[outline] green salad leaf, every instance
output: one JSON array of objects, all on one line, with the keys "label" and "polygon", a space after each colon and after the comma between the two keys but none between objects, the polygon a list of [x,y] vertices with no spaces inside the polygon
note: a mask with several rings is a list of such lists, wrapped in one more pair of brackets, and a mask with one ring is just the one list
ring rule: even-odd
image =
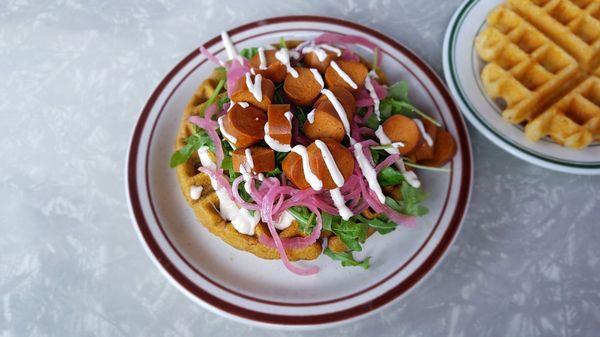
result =
[{"label": "green salad leaf", "polygon": [[409,86],[407,81],[400,81],[389,87],[387,97],[380,102],[380,113],[382,120],[384,120],[395,114],[401,114],[411,118],[421,117],[428,120],[437,126],[441,126],[437,121],[420,110],[410,103],[408,95]]},{"label": "green salad leaf", "polygon": [[395,230],[397,226],[397,224],[389,220],[385,215],[382,214],[372,219],[368,219],[362,216],[363,215],[358,215],[358,218],[362,221],[366,223],[373,228],[379,233],[383,235],[391,232]]},{"label": "green salad leaf", "polygon": [[401,184],[404,180],[404,178],[401,172],[391,167],[386,167],[379,172],[378,177],[378,182],[379,182],[381,186],[390,186],[397,185]]},{"label": "green salad leaf", "polygon": [[348,266],[356,266],[360,267],[364,269],[368,269],[370,265],[369,264],[371,257],[368,257],[361,261],[357,261],[353,256],[352,252],[343,252],[337,253],[332,251],[328,248],[324,249],[324,254],[328,256],[334,260],[341,261],[341,265],[345,267]]},{"label": "green salad leaf", "polygon": [[196,127],[195,133],[185,139],[186,145],[181,148],[172,154],[170,161],[170,167],[173,168],[186,162],[192,155],[195,152],[202,146],[208,146],[214,152],[215,147],[213,142],[206,132],[202,129]]},{"label": "green salad leaf", "polygon": [[415,188],[411,186],[405,181],[403,181],[401,187],[402,200],[395,200],[390,197],[386,197],[385,204],[400,213],[412,216],[421,216],[425,215],[429,212],[428,208],[420,204],[427,198],[427,194],[420,188]]},{"label": "green salad leaf", "polygon": [[283,48],[287,48],[286,42],[284,38],[282,37],[280,37],[279,42],[279,47],[283,49]]},{"label": "green salad leaf", "polygon": [[258,53],[258,48],[254,47],[250,48],[245,48],[240,51],[239,54],[240,55],[245,58],[249,60],[255,55]]}]

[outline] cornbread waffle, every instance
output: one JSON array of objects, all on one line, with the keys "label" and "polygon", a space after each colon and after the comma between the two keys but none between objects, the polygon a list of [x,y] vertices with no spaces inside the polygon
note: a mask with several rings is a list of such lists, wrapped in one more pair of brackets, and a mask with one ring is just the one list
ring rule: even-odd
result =
[{"label": "cornbread waffle", "polygon": [[[267,259],[279,259],[279,255],[276,249],[265,246],[257,241],[259,235],[269,235],[269,231],[264,223],[258,223],[255,236],[251,236],[239,233],[230,222],[226,222],[218,212],[219,204],[219,199],[212,186],[208,175],[196,171],[199,160],[198,154],[194,154],[192,158],[185,163],[176,167],[177,176],[183,193],[188,203],[193,210],[199,222],[203,224],[211,233],[219,237],[228,244],[235,248],[249,252],[259,257]],[[214,73],[211,77],[202,82],[185,108],[176,143],[176,149],[185,146],[185,139],[193,133],[193,125],[187,122],[189,116],[197,114],[199,110],[214,91],[220,78],[218,73]],[[289,260],[312,260],[317,258],[322,252],[321,239],[317,242],[304,248],[286,250]],[[292,225],[280,233],[281,238],[300,236],[296,221]],[[190,197],[190,190],[192,186],[202,186],[201,198],[194,200]]]},{"label": "cornbread waffle", "polygon": [[600,139],[600,131],[598,127],[600,116],[599,86],[598,82],[600,58],[600,0],[509,0],[489,13],[487,20],[488,26],[476,37],[475,46],[480,57],[488,63],[482,70],[481,77],[485,90],[490,97],[503,100],[506,106],[501,115],[512,124],[525,123],[525,136],[534,141],[549,135],[555,142],[578,150],[587,146],[593,141]]}]

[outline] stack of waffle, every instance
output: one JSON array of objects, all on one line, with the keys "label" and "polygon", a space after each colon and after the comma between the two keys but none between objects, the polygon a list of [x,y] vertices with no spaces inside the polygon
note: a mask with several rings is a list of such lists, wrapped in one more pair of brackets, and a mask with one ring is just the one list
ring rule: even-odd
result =
[{"label": "stack of waffle", "polygon": [[502,113],[505,119],[514,124],[525,124],[525,135],[534,142],[549,135],[556,143],[580,150],[600,138],[600,0],[509,0],[490,13],[487,19],[488,26],[476,37],[475,46],[480,57],[488,63],[482,70],[481,77],[488,95],[494,99],[499,99],[505,107]]}]

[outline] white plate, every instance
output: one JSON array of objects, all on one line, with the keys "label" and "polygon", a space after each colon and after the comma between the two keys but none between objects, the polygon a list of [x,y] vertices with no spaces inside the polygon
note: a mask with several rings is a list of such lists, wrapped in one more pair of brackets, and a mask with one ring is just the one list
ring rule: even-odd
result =
[{"label": "white plate", "polygon": [[576,150],[560,146],[549,139],[543,139],[537,142],[532,142],[526,138],[522,127],[510,124],[503,119],[496,103],[487,96],[483,89],[479,74],[485,64],[478,56],[474,47],[474,40],[476,36],[485,26],[486,17],[490,11],[504,0],[467,0],[455,13],[446,32],[443,49],[443,64],[446,81],[454,97],[459,104],[463,113],[474,126],[478,130],[498,146],[512,154],[531,163],[547,168],[568,173],[583,174],[600,174],[600,144],[596,143],[582,150]]},{"label": "white plate", "polygon": [[[406,293],[435,266],[454,239],[464,215],[470,193],[472,176],[470,145],[464,122],[442,82],[429,67],[399,43],[377,32],[353,23],[322,17],[295,16],[274,18],[248,24],[228,31],[237,48],[266,45],[278,41],[279,37],[298,39],[313,37],[323,32],[336,32],[363,36],[378,44],[383,52],[383,66],[391,80],[407,79],[410,83],[411,97],[415,104],[436,117],[454,136],[458,144],[458,153],[449,165],[453,173],[423,173],[424,186],[431,196],[427,203],[431,211],[430,215],[418,219],[418,227],[413,229],[401,228],[385,236],[375,235],[369,239],[359,257],[372,256],[372,267],[367,271],[357,268],[344,268],[326,256],[310,262],[297,262],[302,265],[313,264],[321,268],[316,276],[301,277],[288,272],[279,261],[268,261],[234,249],[212,235],[198,223],[183,197],[174,171],[168,164],[184,106],[198,85],[215,67],[196,51],[189,54],[163,79],[148,100],[135,127],[130,144],[127,172],[127,186],[131,210],[139,236],[148,253],[168,278],[189,297],[211,310],[242,322],[271,327],[306,328],[337,324],[370,313]],[[226,59],[220,38],[215,37],[204,45],[218,57]]]}]

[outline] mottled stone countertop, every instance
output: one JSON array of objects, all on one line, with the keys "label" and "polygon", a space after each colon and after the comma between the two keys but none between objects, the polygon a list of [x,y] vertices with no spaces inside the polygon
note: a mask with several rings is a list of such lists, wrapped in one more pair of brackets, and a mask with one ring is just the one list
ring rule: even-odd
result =
[{"label": "mottled stone countertop", "polygon": [[[379,1],[146,1],[8,0],[0,2],[0,257],[0,336],[282,336],[287,333],[248,327],[218,316],[194,304],[167,281],[146,255],[135,234],[128,211],[124,183],[124,165],[130,132],[146,99],[163,76],[187,53],[222,30],[265,17],[292,14],[323,14],[355,21],[384,32],[406,44],[440,73],[443,34],[460,0]],[[535,167],[507,154],[470,127],[474,153],[475,181],[470,209],[457,240],[435,272],[406,297],[365,320],[339,328],[307,333],[289,333],[295,336],[600,336],[600,178],[562,174]]]}]

